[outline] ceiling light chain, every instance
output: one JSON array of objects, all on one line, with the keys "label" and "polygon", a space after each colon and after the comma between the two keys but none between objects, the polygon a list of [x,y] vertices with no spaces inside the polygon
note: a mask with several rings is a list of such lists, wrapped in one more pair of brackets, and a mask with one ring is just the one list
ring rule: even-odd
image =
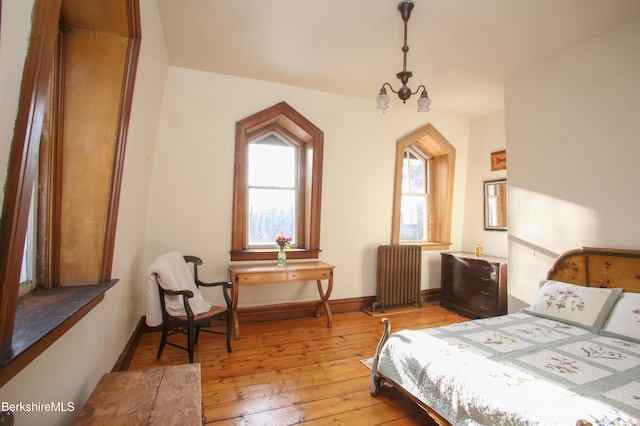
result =
[{"label": "ceiling light chain", "polygon": [[404,44],[402,48],[403,54],[403,70],[395,75],[402,82],[402,86],[398,91],[394,90],[388,82],[384,82],[376,99],[377,108],[383,110],[388,109],[390,98],[387,94],[385,86],[394,93],[398,94],[398,97],[405,103],[411,96],[420,92],[420,96],[417,102],[418,108],[418,112],[424,112],[428,111],[431,103],[425,85],[420,85],[414,93],[407,85],[408,80],[412,77],[412,72],[406,70],[407,57],[407,53],[409,49],[407,42],[407,24],[414,6],[413,0],[402,0],[398,5],[398,9],[404,22]]}]

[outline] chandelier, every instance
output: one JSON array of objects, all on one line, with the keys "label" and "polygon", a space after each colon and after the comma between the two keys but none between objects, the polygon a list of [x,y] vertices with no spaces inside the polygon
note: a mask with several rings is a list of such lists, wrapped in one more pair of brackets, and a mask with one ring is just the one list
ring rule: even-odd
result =
[{"label": "chandelier", "polygon": [[413,0],[402,0],[398,5],[398,9],[404,22],[404,44],[402,48],[403,54],[403,70],[395,75],[402,83],[402,87],[397,91],[393,89],[391,85],[387,82],[383,84],[377,97],[376,98],[377,108],[383,111],[387,109],[390,101],[390,97],[387,93],[385,86],[389,88],[392,92],[397,94],[404,104],[412,95],[419,93],[421,88],[422,90],[417,102],[418,108],[418,112],[424,112],[428,111],[431,103],[425,85],[420,85],[414,93],[407,85],[408,80],[412,77],[412,72],[406,70],[408,46],[407,43],[407,24],[414,6]]}]

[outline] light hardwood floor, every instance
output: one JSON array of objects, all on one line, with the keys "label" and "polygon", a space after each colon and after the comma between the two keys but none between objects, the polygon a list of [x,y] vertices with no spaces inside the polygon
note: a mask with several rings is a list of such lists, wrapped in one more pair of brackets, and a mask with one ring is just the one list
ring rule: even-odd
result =
[{"label": "light hardwood floor", "polygon": [[[201,363],[202,393],[207,424],[218,425],[279,425],[302,424],[395,425],[431,425],[435,423],[413,403],[399,392],[387,387],[375,398],[370,395],[369,371],[360,361],[374,354],[382,330],[381,317],[368,315],[363,312],[333,314],[333,328],[326,328],[326,319],[313,317],[270,322],[240,323],[240,340],[232,340],[233,353],[227,354],[223,336],[202,333],[195,352],[195,362]],[[417,329],[437,326],[468,320],[453,312],[439,307],[437,302],[429,302],[421,309],[412,312],[387,315],[391,322],[393,332],[404,328]],[[129,366],[129,370],[188,363],[187,352],[167,346],[160,361],[155,360],[160,337],[158,332],[149,332],[142,336]]]}]

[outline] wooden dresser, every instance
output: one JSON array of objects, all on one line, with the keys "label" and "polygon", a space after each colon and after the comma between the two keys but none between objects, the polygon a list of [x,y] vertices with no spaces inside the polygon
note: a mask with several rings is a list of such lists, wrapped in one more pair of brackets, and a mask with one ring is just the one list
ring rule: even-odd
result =
[{"label": "wooden dresser", "polygon": [[441,306],[453,309],[463,315],[474,318],[483,318],[507,314],[507,259],[501,257],[489,256],[476,257],[473,253],[461,252],[449,252],[441,254],[441,285],[440,302]]}]

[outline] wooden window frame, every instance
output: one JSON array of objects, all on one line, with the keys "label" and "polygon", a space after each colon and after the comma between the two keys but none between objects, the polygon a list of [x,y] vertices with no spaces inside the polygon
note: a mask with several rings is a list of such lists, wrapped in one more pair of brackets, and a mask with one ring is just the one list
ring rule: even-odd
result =
[{"label": "wooden window frame", "polygon": [[287,257],[291,259],[301,259],[318,258],[320,250],[320,225],[323,146],[324,133],[284,101],[237,122],[236,127],[234,181],[233,199],[232,238],[230,255],[231,261],[259,260],[274,260],[278,257],[275,242],[273,249],[249,249],[247,238],[247,159],[248,145],[253,141],[273,132],[299,146],[300,164],[299,178],[301,182],[301,208],[297,216],[298,223],[297,246],[287,251]]},{"label": "wooden window frame", "polygon": [[[110,279],[127,131],[140,46],[140,14],[138,0],[95,0],[80,2],[61,0],[34,0],[31,30],[23,72],[13,137],[11,144],[0,228],[0,387],[6,383],[76,323],[104,298],[104,294],[118,279]],[[117,105],[114,122],[93,124],[115,132],[110,139],[113,147],[113,159],[108,165],[110,183],[102,228],[103,238],[98,251],[94,279],[66,287],[57,286],[61,283],[46,283],[47,290],[39,290],[18,300],[20,273],[31,200],[36,172],[39,166],[40,147],[42,139],[58,137],[56,127],[50,124],[64,119],[64,114],[59,108],[58,98],[52,94],[53,80],[60,74],[51,72],[56,66],[56,44],[60,23],[70,15],[85,30],[96,24],[95,32],[104,31],[110,37],[123,37],[127,40],[123,55],[122,79],[116,95]],[[61,244],[59,239],[50,243],[57,247]],[[95,10],[101,10],[106,13],[94,14]],[[84,125],[79,119],[75,125]],[[95,54],[101,54],[97,48]]]},{"label": "wooden window frame", "polygon": [[[404,153],[407,148],[414,147],[425,154],[429,159],[429,168],[428,185],[429,201],[428,205],[429,215],[427,219],[428,231],[427,230],[428,240],[420,244],[424,250],[439,250],[448,249],[451,244],[451,230],[453,199],[453,191],[456,150],[433,125],[429,124],[398,140],[396,146],[396,157],[391,244],[404,244],[400,240],[400,215],[402,192],[402,172]],[[406,244],[417,244],[414,242],[406,242]]]}]

